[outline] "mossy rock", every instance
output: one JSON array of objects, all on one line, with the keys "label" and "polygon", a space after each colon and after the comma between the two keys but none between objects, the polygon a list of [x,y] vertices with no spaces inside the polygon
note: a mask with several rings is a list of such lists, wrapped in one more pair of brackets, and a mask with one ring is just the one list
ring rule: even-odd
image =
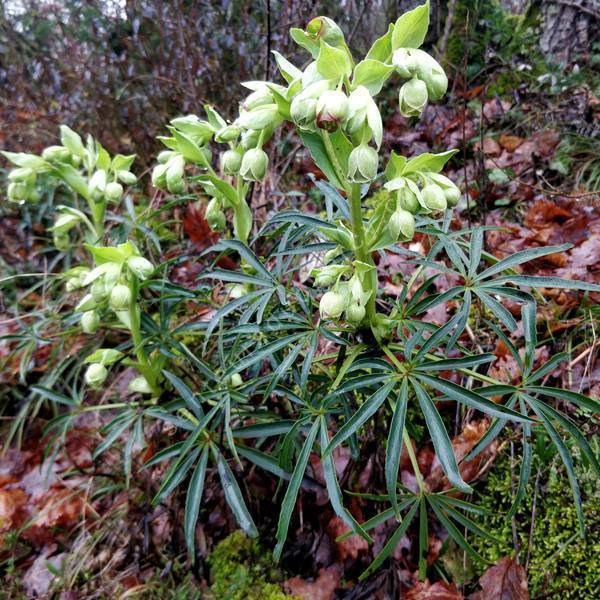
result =
[{"label": "mossy rock", "polygon": [[295,600],[295,597],[284,593],[279,583],[283,577],[281,572],[274,563],[270,552],[263,550],[257,542],[247,537],[240,531],[236,531],[223,540],[218,544],[207,559],[211,569],[211,584],[208,598],[234,600]]},{"label": "mossy rock", "polygon": [[[600,598],[600,493],[598,480],[590,470],[579,464],[577,470],[582,495],[586,529],[585,540],[579,536],[578,522],[572,492],[563,466],[556,455],[549,465],[541,465],[528,570],[529,589],[532,598],[543,596],[554,598],[582,600]],[[474,502],[492,511],[493,515],[483,518],[480,522],[487,530],[501,540],[503,544],[495,545],[479,538],[471,540],[474,547],[481,555],[493,562],[504,556],[513,556],[515,552],[511,520],[506,515],[512,504],[510,457],[504,453],[496,462],[486,481],[485,488]],[[520,561],[523,565],[528,551],[533,509],[533,502],[535,481],[540,462],[538,458],[534,457],[532,476],[522,503],[515,516]],[[516,464],[513,469],[517,478],[520,465]],[[479,565],[480,575],[486,566]]]}]

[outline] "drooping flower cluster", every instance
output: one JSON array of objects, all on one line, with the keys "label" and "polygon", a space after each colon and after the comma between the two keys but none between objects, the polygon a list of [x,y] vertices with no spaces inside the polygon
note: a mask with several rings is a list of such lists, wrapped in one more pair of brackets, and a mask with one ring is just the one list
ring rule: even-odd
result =
[{"label": "drooping flower cluster", "polygon": [[45,178],[60,182],[74,193],[82,197],[87,201],[92,222],[81,210],[72,207],[58,206],[55,224],[51,229],[54,235],[54,243],[58,250],[66,250],[70,247],[69,231],[81,223],[87,227],[95,240],[102,237],[106,204],[120,202],[124,192],[123,185],[134,185],[138,178],[129,170],[136,156],[115,155],[112,159],[99,142],[88,136],[85,145],[77,132],[62,124],[60,128],[62,145],[54,145],[45,149],[40,156],[34,154],[3,152],[2,154],[18,167],[9,172],[8,177],[10,182],[7,191],[7,196],[10,201],[21,203],[39,201],[41,194],[40,181]]},{"label": "drooping flower cluster", "polygon": [[[115,315],[121,325],[130,330],[139,327],[139,307],[137,303],[138,284],[151,276],[154,271],[153,265],[140,254],[136,246],[131,241],[114,247],[88,246],[96,265],[93,269],[81,266],[75,267],[64,274],[67,292],[87,287],[87,291],[74,310],[81,313],[80,326],[85,333],[94,334],[110,312]],[[102,384],[106,378],[106,372],[103,379],[99,376],[101,371],[93,362],[86,373],[86,381],[94,387]],[[144,376],[140,375],[133,380],[130,390],[150,394],[152,390]]]}]

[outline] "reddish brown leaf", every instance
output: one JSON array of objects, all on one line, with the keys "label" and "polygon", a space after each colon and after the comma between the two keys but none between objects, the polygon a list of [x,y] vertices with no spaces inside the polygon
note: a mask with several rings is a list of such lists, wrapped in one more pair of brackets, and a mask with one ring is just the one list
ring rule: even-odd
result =
[{"label": "reddish brown leaf", "polygon": [[463,600],[464,596],[460,594],[455,584],[447,584],[443,582],[436,582],[432,584],[427,580],[418,583],[404,595],[405,600]]},{"label": "reddish brown leaf", "polygon": [[479,585],[483,588],[472,596],[472,600],[529,600],[529,596],[526,572],[523,566],[517,564],[512,558],[505,557],[498,560],[493,566],[489,567],[479,580]]},{"label": "reddish brown leaf", "polygon": [[303,600],[331,600],[334,598],[335,590],[338,586],[341,579],[340,569],[336,564],[329,567],[320,569],[318,576],[314,581],[306,581],[299,577],[294,577],[284,582],[284,586],[287,592]]}]

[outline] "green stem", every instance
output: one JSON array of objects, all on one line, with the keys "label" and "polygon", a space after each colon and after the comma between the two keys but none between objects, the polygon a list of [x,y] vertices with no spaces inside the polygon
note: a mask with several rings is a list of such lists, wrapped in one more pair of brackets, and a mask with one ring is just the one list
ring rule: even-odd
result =
[{"label": "green stem", "polygon": [[406,428],[404,428],[403,433],[403,441],[410,459],[415,475],[418,486],[421,494],[425,493],[425,485],[419,468],[418,463],[412,444],[412,442],[409,436]]},{"label": "green stem", "polygon": [[95,233],[97,237],[96,243],[101,242],[104,236],[104,228],[105,206],[105,201],[96,202],[91,198],[87,198],[88,204],[92,217],[93,224]]},{"label": "green stem", "polygon": [[336,175],[348,197],[350,196],[351,190],[347,180],[346,174],[339,161],[331,140],[329,133],[325,130],[321,130],[321,134],[325,147],[326,151],[331,162]]},{"label": "green stem", "polygon": [[151,368],[144,346],[144,341],[141,332],[141,328],[139,308],[137,303],[138,291],[138,281],[134,276],[131,285],[131,299],[128,310],[131,326],[131,332],[134,349],[138,361],[143,370],[143,374],[151,388],[154,396],[156,397],[161,393],[156,383],[156,378]]},{"label": "green stem", "polygon": [[367,246],[362,214],[360,184],[352,184],[350,198],[350,203],[352,226],[355,244],[355,253],[358,260],[373,267],[365,278],[363,285],[365,292],[371,292],[366,306],[367,316],[372,325],[375,323],[376,313],[377,277],[375,265]]}]

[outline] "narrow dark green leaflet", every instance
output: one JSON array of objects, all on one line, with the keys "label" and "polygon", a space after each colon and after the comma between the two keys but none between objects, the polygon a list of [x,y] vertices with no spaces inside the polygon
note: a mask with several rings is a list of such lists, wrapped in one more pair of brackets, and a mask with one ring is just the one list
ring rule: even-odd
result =
[{"label": "narrow dark green leaflet", "polygon": [[323,458],[327,457],[334,449],[359,429],[380,407],[385,401],[391,391],[397,383],[395,379],[388,382],[366,400],[361,406],[343,426],[339,429],[323,452]]},{"label": "narrow dark green leaflet", "polygon": [[187,474],[191,467],[194,463],[200,453],[201,449],[197,446],[182,460],[173,462],[169,468],[159,489],[152,501],[152,505],[156,506],[165,498],[171,494]]},{"label": "narrow dark green leaflet", "polygon": [[584,516],[581,495],[571,456],[561,437],[550,420],[536,402],[531,399],[529,403],[533,410],[543,422],[546,429],[558,451],[567,471],[568,476],[573,494],[574,500],[579,526],[580,535],[583,539],[585,533]]},{"label": "narrow dark green leaflet", "polygon": [[67,406],[77,406],[79,402],[55,391],[40,385],[32,385],[30,389],[44,398]]},{"label": "narrow dark green leaflet", "polygon": [[274,422],[257,423],[232,430],[233,436],[240,439],[250,439],[270,437],[287,433],[297,421],[287,419]]},{"label": "narrow dark green leaflet", "polygon": [[476,288],[474,291],[476,295],[500,322],[510,331],[514,331],[517,329],[517,325],[516,321],[508,309],[491,296],[486,293],[481,289]]},{"label": "narrow dark green leaflet", "polygon": [[389,430],[386,452],[385,465],[385,470],[386,486],[390,501],[395,511],[396,517],[400,520],[400,511],[397,494],[397,483],[402,449],[403,435],[408,399],[408,382],[405,378],[401,384],[400,391],[396,400],[392,419]]},{"label": "narrow dark green leaflet", "polygon": [[475,275],[480,262],[483,248],[484,236],[484,230],[480,227],[476,227],[471,234],[470,255],[468,275],[472,279]]},{"label": "narrow dark green leaflet", "polygon": [[[519,479],[513,502],[507,514],[511,519],[515,514],[526,492],[526,486],[530,478],[532,462],[532,447],[529,440],[531,436],[531,428],[530,424],[523,425],[522,443],[523,447]],[[523,414],[527,414],[527,407],[523,398],[519,395],[519,402],[520,410]]]},{"label": "narrow dark green leaflet", "polygon": [[378,568],[389,557],[408,528],[413,520],[419,506],[419,502],[415,500],[412,500],[413,505],[402,521],[398,528],[394,532],[381,551],[369,566],[359,577],[359,581],[363,581]]},{"label": "narrow dark green leaflet", "polygon": [[419,372],[440,371],[470,368],[481,364],[493,362],[497,356],[487,353],[485,354],[471,356],[467,356],[460,358],[452,358],[436,360],[429,360],[424,363],[416,365],[413,370]]},{"label": "narrow dark green leaflet", "polygon": [[557,277],[547,276],[537,276],[513,275],[511,276],[501,277],[495,280],[498,283],[512,283],[518,285],[536,288],[542,288],[571,289],[583,291],[600,292],[600,285],[586,282],[579,280],[570,280]]},{"label": "narrow dark green leaflet", "polygon": [[590,411],[596,413],[600,412],[600,401],[592,397],[588,397],[576,392],[553,387],[543,386],[535,386],[527,385],[525,389],[527,392],[568,401],[582,408]]},{"label": "narrow dark green leaflet", "polygon": [[569,353],[565,352],[561,352],[551,357],[539,368],[530,375],[526,380],[527,386],[542,378],[549,373],[551,373],[561,363],[565,361],[569,358]]},{"label": "narrow dark green leaflet", "polygon": [[419,373],[415,375],[421,382],[425,383],[447,395],[451,399],[496,417],[521,422],[527,422],[532,420],[517,412],[504,406],[496,404],[476,393],[446,380]]},{"label": "narrow dark green leaflet", "polygon": [[258,532],[244,500],[241,491],[232,471],[222,454],[218,451],[217,447],[213,445],[211,447],[216,463],[226,501],[231,509],[240,527],[249,537],[254,538],[258,536]]},{"label": "narrow dark green leaflet", "polygon": [[[336,514],[350,529],[354,533],[358,535],[370,543],[373,543],[373,539],[368,535],[360,525],[343,505],[342,493],[337,478],[335,464],[331,454],[322,460],[324,475],[331,504]],[[320,420],[320,444],[322,449],[327,446],[329,437],[328,436],[327,424],[325,416],[321,415]]]},{"label": "narrow dark green leaflet", "polygon": [[427,557],[429,544],[428,527],[427,507],[426,496],[421,494],[418,504],[419,504],[419,548],[418,561],[419,579],[425,579],[427,567]]},{"label": "narrow dark green leaflet", "polygon": [[278,461],[271,456],[252,447],[239,444],[237,446],[237,453],[261,468],[283,479],[288,480],[290,479],[290,474],[280,467]]},{"label": "narrow dark green leaflet", "polygon": [[117,417],[110,425],[109,432],[104,441],[96,447],[92,455],[94,460],[115,443],[120,436],[132,425],[136,417],[135,413],[127,411],[122,417]]},{"label": "narrow dark green leaflet", "polygon": [[435,406],[433,401],[427,393],[416,380],[411,379],[411,383],[417,397],[427,425],[434,447],[436,454],[449,481],[455,488],[466,493],[472,492],[472,488],[463,479],[460,473],[450,439],[441,417]]},{"label": "narrow dark green leaflet", "polygon": [[551,246],[531,249],[520,251],[501,260],[480,273],[477,279],[482,280],[526,262],[552,254],[565,251],[571,248],[573,244],[564,244],[557,246]]},{"label": "narrow dark green leaflet", "polygon": [[205,415],[200,402],[192,391],[179,377],[168,371],[163,369],[162,373],[165,377],[173,386],[177,391],[197,418],[201,419]]},{"label": "narrow dark green leaflet", "polygon": [[158,463],[178,456],[185,442],[181,441],[174,444],[158,452],[152,456],[149,460],[145,462],[143,467],[144,469]]},{"label": "narrow dark green leaflet", "polygon": [[195,531],[203,492],[208,456],[208,447],[206,446],[201,453],[200,458],[192,475],[188,489],[186,498],[184,520],[184,533],[188,552],[192,562],[195,562]]},{"label": "narrow dark green leaflet", "polygon": [[299,490],[315,440],[317,434],[319,430],[320,424],[319,420],[315,420],[307,436],[299,456],[283,500],[280,514],[276,537],[277,543],[273,553],[273,557],[276,562],[279,562],[283,550],[283,546],[287,537],[290,522],[294,509]]}]

